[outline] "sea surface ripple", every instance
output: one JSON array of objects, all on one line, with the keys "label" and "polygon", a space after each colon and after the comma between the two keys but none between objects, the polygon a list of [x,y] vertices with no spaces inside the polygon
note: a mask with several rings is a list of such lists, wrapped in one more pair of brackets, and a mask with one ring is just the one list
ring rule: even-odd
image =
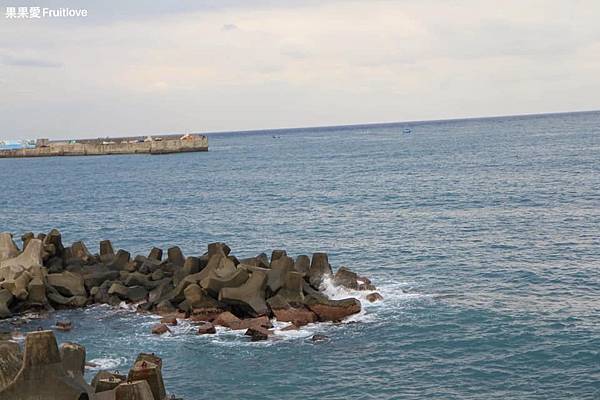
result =
[{"label": "sea surface ripple", "polygon": [[[312,325],[299,332],[280,333],[269,343],[248,343],[239,332],[220,331],[216,336],[196,336],[192,326],[182,324],[170,335],[154,338],[149,331],[156,318],[100,306],[84,310],[61,311],[49,319],[32,319],[24,329],[51,326],[58,317],[75,321],[73,332],[57,334],[60,341],[75,341],[86,345],[88,357],[101,367],[125,370],[139,351],[154,351],[164,358],[166,386],[184,399],[313,399],[397,399],[420,398],[467,399],[599,399],[600,387],[600,113],[571,114],[221,134],[210,135],[210,152],[164,156],[119,156],[0,160],[0,230],[17,234],[60,228],[66,241],[84,240],[94,251],[100,239],[111,239],[116,247],[146,254],[152,246],[180,245],[187,255],[203,254],[207,242],[226,241],[240,257],[284,247],[294,255],[326,250],[334,267],[345,265],[372,279],[386,299],[382,303],[365,306],[365,311],[349,323]],[[315,344],[307,340],[314,333],[326,333],[332,340]],[[0,322],[0,330],[12,328],[7,322]]]}]

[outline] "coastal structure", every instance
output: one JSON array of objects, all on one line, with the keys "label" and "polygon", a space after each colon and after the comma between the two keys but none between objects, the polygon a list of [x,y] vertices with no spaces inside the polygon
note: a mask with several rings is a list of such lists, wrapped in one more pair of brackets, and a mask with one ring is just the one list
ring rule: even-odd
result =
[{"label": "coastal structure", "polygon": [[154,354],[140,353],[129,371],[128,375],[122,375],[117,372],[101,371],[95,374],[89,385],[84,378],[86,363],[86,348],[76,343],[63,343],[59,348],[54,332],[46,330],[29,333],[25,339],[23,351],[17,342],[0,339],[0,399],[23,400],[43,399],[50,400],[158,400],[175,399],[174,395],[167,396],[162,376],[162,359]]},{"label": "coastal structure", "polygon": [[38,139],[34,145],[28,140],[19,146],[13,143],[0,147],[0,158],[48,157],[57,156],[83,156],[129,154],[166,154],[190,152],[208,151],[208,139],[205,135],[191,134],[182,135],[171,135],[160,137],[139,137],[73,140],[67,141],[51,141],[47,139]]}]

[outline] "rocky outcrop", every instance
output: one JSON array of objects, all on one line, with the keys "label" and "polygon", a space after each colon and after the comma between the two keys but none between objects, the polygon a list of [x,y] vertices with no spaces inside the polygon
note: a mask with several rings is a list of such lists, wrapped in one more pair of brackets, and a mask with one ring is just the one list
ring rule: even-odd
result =
[{"label": "rocky outcrop", "polygon": [[327,300],[310,296],[307,299],[306,304],[309,309],[317,315],[319,321],[340,321],[349,316],[357,313],[361,311],[361,305],[360,301],[354,298],[350,298],[339,300]]},{"label": "rocky outcrop", "polygon": [[[22,363],[19,371],[5,388],[0,391],[0,398],[4,399],[19,400],[44,399],[55,400],[69,399],[82,400],[89,399],[91,395],[91,389],[88,385],[67,372],[59,351],[54,334],[50,331],[39,331],[30,333],[26,337]],[[67,360],[68,367],[74,366],[72,360]]]},{"label": "rocky outcrop", "polygon": [[[117,306],[122,302],[135,303],[139,311],[180,318],[190,318],[193,322],[211,323],[238,330],[256,327],[266,329],[270,328],[269,318],[275,317],[280,321],[290,322],[296,327],[319,321],[337,321],[361,310],[360,302],[355,299],[331,300],[322,291],[324,282],[331,277],[334,284],[354,290],[374,287],[370,281],[342,266],[334,276],[327,253],[314,253],[312,259],[304,255],[292,259],[284,249],[273,250],[270,260],[264,252],[255,257],[238,259],[231,252],[231,248],[222,242],[210,243],[203,255],[185,257],[178,246],[168,248],[166,260],[161,249],[153,248],[148,255],[134,255],[122,249],[115,252],[110,240],[103,240],[99,246],[99,254],[92,254],[82,240],[67,247],[63,246],[61,233],[54,229],[46,235],[23,234],[24,251],[20,252],[12,240],[12,235],[7,233],[0,236],[0,318],[10,317],[13,313],[35,308],[41,309],[81,307],[95,302]],[[158,334],[168,332],[169,327],[158,325],[154,331]],[[381,300],[375,294],[371,294],[367,300]],[[207,324],[205,331],[213,331]]]},{"label": "rocky outcrop", "polygon": [[14,242],[10,233],[0,233],[0,262],[6,260],[16,257],[19,253],[19,250]]},{"label": "rocky outcrop", "polygon": [[310,267],[307,276],[307,280],[313,288],[318,289],[325,278],[332,275],[332,270],[326,253],[313,253],[312,259]]}]

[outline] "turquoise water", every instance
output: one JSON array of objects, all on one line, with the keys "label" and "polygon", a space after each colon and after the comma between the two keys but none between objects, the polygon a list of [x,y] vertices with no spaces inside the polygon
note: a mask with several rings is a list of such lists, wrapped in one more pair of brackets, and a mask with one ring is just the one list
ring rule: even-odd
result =
[{"label": "turquoise water", "polygon": [[[379,286],[386,301],[368,306],[351,324],[311,326],[297,333],[279,334],[269,343],[250,343],[238,333],[221,332],[213,337],[197,337],[189,325],[180,325],[171,336],[157,338],[148,333],[154,318],[101,307],[60,313],[49,320],[33,320],[26,329],[49,325],[63,316],[74,320],[77,328],[58,337],[86,344],[89,358],[102,365],[124,371],[139,351],[154,351],[164,358],[167,389],[187,399],[309,399],[387,399],[426,398],[463,399],[600,398],[600,112],[524,117],[210,135],[210,152],[165,156],[119,156],[0,160],[0,230],[19,233],[60,228],[67,242],[83,239],[94,250],[101,239],[111,238],[115,246],[146,254],[152,246],[180,245],[187,255],[201,254],[209,241],[226,241],[240,257],[281,247],[296,255],[326,250],[334,267],[345,265],[371,278]],[[306,338],[317,332],[331,336],[330,342],[314,344]],[[401,133],[409,126],[413,134]]]}]

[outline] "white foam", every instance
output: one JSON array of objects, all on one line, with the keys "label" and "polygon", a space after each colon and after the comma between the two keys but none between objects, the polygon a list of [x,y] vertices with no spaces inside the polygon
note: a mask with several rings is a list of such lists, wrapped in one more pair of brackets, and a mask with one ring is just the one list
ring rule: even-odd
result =
[{"label": "white foam", "polygon": [[89,360],[89,363],[96,366],[90,367],[86,367],[90,370],[113,370],[127,363],[127,359],[124,357],[118,357],[114,358],[97,358]]}]

